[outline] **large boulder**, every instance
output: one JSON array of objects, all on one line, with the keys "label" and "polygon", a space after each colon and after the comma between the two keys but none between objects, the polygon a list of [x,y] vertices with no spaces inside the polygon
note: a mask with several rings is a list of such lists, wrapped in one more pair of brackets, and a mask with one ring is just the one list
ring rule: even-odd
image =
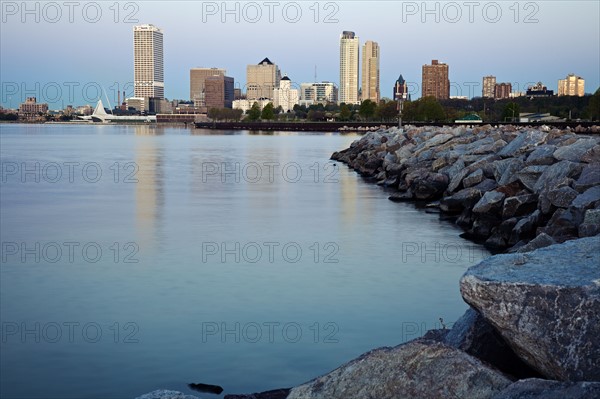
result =
[{"label": "large boulder", "polygon": [[581,164],[567,160],[563,160],[552,165],[545,169],[534,186],[534,192],[539,194],[542,190],[548,190],[554,188],[557,183],[568,177],[571,178],[578,175],[581,172],[582,168]]},{"label": "large boulder", "polygon": [[491,399],[595,399],[600,398],[600,382],[565,382],[535,378],[518,380],[499,393],[495,394]]},{"label": "large boulder", "polygon": [[360,398],[394,399],[399,398],[489,398],[509,385],[511,381],[501,373],[466,353],[450,346],[430,340],[417,340],[391,348],[379,348],[364,354],[327,374],[292,389],[287,399],[337,399]]},{"label": "large boulder", "polygon": [[573,187],[581,192],[585,190],[594,186],[600,186],[600,163],[592,163],[594,164],[589,164],[584,167],[579,178],[574,183]]},{"label": "large boulder", "polygon": [[501,209],[505,194],[497,191],[487,191],[479,201],[475,205],[472,211],[475,213],[487,213],[493,210],[497,210]]},{"label": "large boulder", "polygon": [[591,149],[598,144],[597,140],[593,138],[580,138],[572,144],[560,147],[555,151],[553,155],[556,159],[561,160],[566,160],[576,162],[580,162],[582,157],[587,151]]},{"label": "large boulder", "polygon": [[526,165],[550,165],[556,162],[556,159],[552,156],[556,149],[556,146],[550,145],[544,145],[540,146],[530,153],[526,161]]},{"label": "large boulder", "polygon": [[600,381],[600,271],[600,241],[596,236],[554,245],[528,253],[510,254],[493,256],[470,268],[461,279],[460,286],[464,300],[480,312],[483,316],[502,336],[520,358],[545,377],[565,381]]},{"label": "large boulder", "polygon": [[521,153],[525,152],[530,149],[536,146],[544,143],[549,133],[537,130],[533,130],[528,132],[520,134],[515,138],[508,144],[498,152],[498,155],[505,158],[512,157]]}]

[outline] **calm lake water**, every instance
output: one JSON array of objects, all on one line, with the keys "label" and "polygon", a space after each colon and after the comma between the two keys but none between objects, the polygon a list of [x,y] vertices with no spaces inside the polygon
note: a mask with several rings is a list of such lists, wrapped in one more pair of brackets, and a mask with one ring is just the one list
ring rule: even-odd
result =
[{"label": "calm lake water", "polygon": [[459,238],[460,229],[408,204],[391,203],[384,189],[366,181],[344,165],[328,160],[332,152],[345,148],[360,136],[332,134],[222,132],[142,126],[0,125],[0,152],[2,164],[0,227],[2,254],[0,269],[1,351],[2,398],[131,398],[156,389],[173,389],[193,394],[187,383],[220,384],[225,390],[222,395],[194,393],[205,398],[293,386],[328,371],[372,348],[400,344],[444,323],[449,327],[467,308],[459,295],[458,280],[468,267],[489,254],[484,249]]}]

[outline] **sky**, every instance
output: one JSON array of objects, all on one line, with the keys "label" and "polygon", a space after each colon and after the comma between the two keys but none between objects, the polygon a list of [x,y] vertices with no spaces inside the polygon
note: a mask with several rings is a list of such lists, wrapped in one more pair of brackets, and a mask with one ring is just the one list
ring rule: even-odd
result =
[{"label": "sky", "polygon": [[1,14],[0,35],[0,105],[13,109],[28,96],[36,96],[39,102],[47,102],[52,110],[72,105],[95,104],[100,94],[115,106],[118,90],[130,96],[133,92],[133,25],[150,23],[164,30],[165,96],[170,99],[189,99],[189,69],[193,67],[224,67],[239,87],[245,85],[246,65],[258,63],[267,56],[296,84],[315,81],[315,67],[317,80],[339,83],[339,38],[343,30],[354,31],[363,45],[366,40],[377,41],[381,49],[380,74],[381,97],[391,97],[393,84],[400,74],[406,79],[413,99],[420,97],[421,67],[435,59],[448,64],[452,95],[481,96],[482,76],[495,75],[498,82],[512,82],[514,91],[524,91],[528,85],[539,81],[556,91],[559,80],[571,72],[585,79],[585,91],[592,94],[600,85],[600,1],[458,1],[454,2],[390,1],[259,1],[252,2],[192,1],[117,1],[36,2],[1,1]]}]

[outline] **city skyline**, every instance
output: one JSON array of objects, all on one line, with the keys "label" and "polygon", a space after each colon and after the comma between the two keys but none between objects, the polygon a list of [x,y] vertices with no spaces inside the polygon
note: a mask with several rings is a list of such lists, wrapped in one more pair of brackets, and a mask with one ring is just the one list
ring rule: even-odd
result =
[{"label": "city skyline", "polygon": [[[413,99],[420,97],[422,90],[410,86],[421,82],[420,66],[438,58],[452,67],[450,95],[481,96],[483,76],[494,75],[499,82],[511,82],[514,91],[525,91],[527,87],[540,81],[550,89],[558,90],[558,81],[572,72],[586,80],[586,92],[593,93],[598,87],[600,50],[584,38],[598,36],[598,4],[591,2],[568,3],[541,2],[536,15],[537,23],[526,24],[522,21],[527,13],[522,9],[517,24],[507,3],[502,10],[502,19],[497,23],[487,23],[477,13],[472,24],[464,18],[457,23],[451,23],[442,12],[437,23],[434,16],[402,13],[402,4],[378,2],[370,3],[368,12],[379,17],[375,23],[359,18],[366,8],[364,4],[341,2],[335,15],[337,23],[324,23],[325,10],[321,9],[320,22],[315,25],[307,3],[303,10],[304,17],[297,25],[276,18],[273,23],[265,21],[254,24],[246,22],[243,16],[237,24],[231,16],[224,24],[218,15],[208,17],[199,29],[218,35],[226,31],[221,40],[226,46],[209,40],[191,41],[188,46],[177,46],[191,33],[185,23],[190,17],[202,15],[201,4],[189,3],[190,12],[184,15],[178,7],[169,8],[163,3],[142,2],[136,15],[137,23],[114,23],[107,7],[104,11],[105,18],[95,24],[77,20],[53,25],[42,20],[36,27],[36,31],[47,32],[46,39],[55,44],[64,33],[69,37],[69,46],[44,46],[18,17],[3,16],[0,65],[2,69],[2,106],[14,108],[28,96],[37,96],[38,100],[48,102],[52,109],[91,103],[83,97],[94,98],[95,85],[102,87],[112,97],[126,89],[128,96],[133,94],[132,49],[131,40],[125,40],[134,25],[151,23],[165,31],[165,97],[172,99],[187,99],[189,95],[189,70],[196,66],[224,68],[236,81],[236,87],[244,87],[246,65],[268,57],[278,64],[282,73],[293,77],[292,83],[313,82],[316,68],[318,81],[328,81],[339,84],[339,34],[344,30],[352,30],[360,37],[378,42],[383,51],[381,59],[381,98],[392,98],[392,85],[400,74],[404,76]],[[114,49],[110,56],[90,50],[74,53],[73,48],[89,49],[86,38],[98,36],[100,31]],[[567,9],[579,9],[579,20],[575,23],[561,17]],[[10,36],[30,41],[27,51],[22,50]],[[385,26],[397,26],[404,36],[389,33]],[[17,68],[9,61],[17,57],[23,60],[24,67]],[[569,48],[568,56],[557,56],[557,48]],[[43,67],[37,60],[41,57],[49,60]],[[489,38],[482,44],[480,37]],[[257,40],[267,36],[270,40]]]}]

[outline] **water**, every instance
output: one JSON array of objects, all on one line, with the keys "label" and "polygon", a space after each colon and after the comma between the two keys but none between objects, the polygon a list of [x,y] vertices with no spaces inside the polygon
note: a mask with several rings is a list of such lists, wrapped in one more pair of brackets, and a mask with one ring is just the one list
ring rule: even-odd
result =
[{"label": "water", "polygon": [[[346,166],[328,160],[332,152],[345,148],[359,136],[331,134],[216,132],[189,129],[133,126],[0,125],[2,172],[0,223],[2,261],[0,270],[1,352],[2,398],[130,398],[160,388],[178,390],[193,394],[186,384],[199,382],[224,386],[224,394],[253,392],[296,385],[330,370],[372,348],[397,345],[443,323],[450,326],[466,309],[458,290],[458,280],[466,268],[488,254],[484,249],[459,238],[460,229],[408,204],[392,203],[383,189],[365,181]],[[198,392],[201,397],[222,397]]]}]

